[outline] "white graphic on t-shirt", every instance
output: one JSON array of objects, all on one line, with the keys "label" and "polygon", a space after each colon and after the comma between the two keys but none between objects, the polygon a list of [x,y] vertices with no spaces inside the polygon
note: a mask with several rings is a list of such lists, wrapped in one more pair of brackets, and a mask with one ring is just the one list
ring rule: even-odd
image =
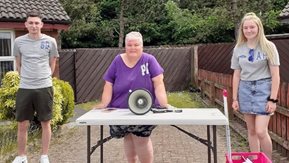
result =
[{"label": "white graphic on t-shirt", "polygon": [[265,54],[263,53],[258,52],[257,54],[256,61],[261,60],[266,60],[267,58]]},{"label": "white graphic on t-shirt", "polygon": [[147,75],[145,74],[149,74],[148,63],[144,63],[146,64],[141,65],[142,76]]}]

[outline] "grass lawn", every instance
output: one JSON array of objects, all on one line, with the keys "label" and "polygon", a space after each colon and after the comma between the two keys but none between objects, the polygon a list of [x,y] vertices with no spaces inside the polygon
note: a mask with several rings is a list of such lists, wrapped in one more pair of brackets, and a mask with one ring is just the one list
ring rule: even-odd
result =
[{"label": "grass lawn", "polygon": [[[1,124],[0,127],[0,163],[2,160],[6,160],[6,162],[11,162],[14,157],[17,153],[17,124],[14,120],[12,123],[6,124]],[[30,148],[39,148],[37,144],[37,146],[35,146],[35,140],[39,140],[41,138],[41,134],[40,130],[32,130],[34,131],[28,130],[29,135],[28,137],[28,141],[27,145],[30,145]]]},{"label": "grass lawn", "polygon": [[0,160],[4,160],[4,157],[6,154],[14,151],[16,147],[17,133],[16,123],[11,123],[13,124],[1,124],[0,127]]},{"label": "grass lawn", "polygon": [[202,101],[198,94],[189,92],[187,91],[184,91],[180,92],[172,92],[167,94],[168,98],[168,103],[173,106],[179,108],[204,108],[205,106],[202,102]]},{"label": "grass lawn", "polygon": [[99,101],[95,100],[97,101],[92,101],[84,103],[78,104],[75,105],[76,108],[78,108],[82,109],[87,110],[87,111],[92,109]]}]

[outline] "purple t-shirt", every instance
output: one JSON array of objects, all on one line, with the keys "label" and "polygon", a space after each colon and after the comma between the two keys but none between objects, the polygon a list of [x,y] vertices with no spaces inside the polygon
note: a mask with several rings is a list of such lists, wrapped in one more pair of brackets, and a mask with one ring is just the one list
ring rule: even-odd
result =
[{"label": "purple t-shirt", "polygon": [[124,108],[128,108],[128,99],[130,92],[140,88],[144,88],[148,90],[151,94],[154,102],[154,105],[158,104],[158,103],[155,97],[154,88],[153,83],[151,79],[163,73],[164,71],[163,69],[157,61],[155,57],[151,55],[146,53],[142,53],[142,56],[134,67],[130,68],[126,66],[121,57],[120,54],[116,56],[109,67],[104,76],[104,80],[105,80],[113,84],[113,90],[112,99],[108,107]]}]

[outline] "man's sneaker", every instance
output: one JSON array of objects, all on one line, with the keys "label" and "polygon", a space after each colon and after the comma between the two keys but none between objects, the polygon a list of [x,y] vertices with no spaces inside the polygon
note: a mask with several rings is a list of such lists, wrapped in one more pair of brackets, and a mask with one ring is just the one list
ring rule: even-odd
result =
[{"label": "man's sneaker", "polygon": [[41,155],[40,162],[41,163],[49,163],[49,160],[48,155]]},{"label": "man's sneaker", "polygon": [[27,156],[17,156],[13,161],[12,163],[28,163]]}]

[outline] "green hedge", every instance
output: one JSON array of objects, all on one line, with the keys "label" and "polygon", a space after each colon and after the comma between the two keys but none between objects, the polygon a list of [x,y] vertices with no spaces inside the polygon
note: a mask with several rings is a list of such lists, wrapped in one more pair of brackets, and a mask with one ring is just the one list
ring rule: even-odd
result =
[{"label": "green hedge", "polygon": [[[74,113],[74,104],[75,106],[74,99],[74,94],[73,89],[69,83],[62,80],[60,80],[56,78],[54,78],[53,81],[53,85],[55,86],[59,86],[60,90],[60,91],[59,95],[60,93],[63,97],[63,101],[61,103],[61,110],[62,120],[57,122],[58,125],[60,125],[68,122],[69,118],[73,117]],[[54,99],[56,99],[55,96]]]},{"label": "green hedge", "polygon": [[[53,118],[51,122],[53,128],[57,126],[57,125],[61,125],[67,122],[69,118],[73,116],[74,110],[74,93],[72,88],[69,83],[55,78],[53,78],[53,88],[54,92],[53,107]],[[7,72],[2,80],[2,84],[0,88],[0,120],[10,120],[14,121],[15,119],[15,101],[20,79],[18,72],[14,71],[9,71],[11,72]]]}]

